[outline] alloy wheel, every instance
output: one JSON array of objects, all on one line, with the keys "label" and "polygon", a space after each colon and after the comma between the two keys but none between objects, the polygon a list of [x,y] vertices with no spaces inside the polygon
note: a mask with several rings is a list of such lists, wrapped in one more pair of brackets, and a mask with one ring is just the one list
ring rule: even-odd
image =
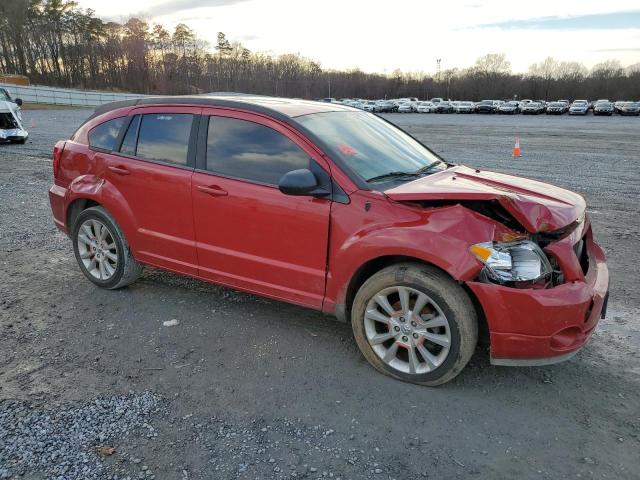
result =
[{"label": "alloy wheel", "polygon": [[364,318],[365,333],[372,350],[384,363],[401,372],[411,374],[423,374],[435,370],[447,359],[451,344],[451,329],[448,321],[442,310],[434,300],[423,292],[406,286],[392,286],[384,289],[372,297],[367,305]]},{"label": "alloy wheel", "polygon": [[95,219],[88,219],[82,223],[78,232],[77,239],[78,252],[81,260],[85,268],[90,275],[98,280],[103,281],[109,280],[113,276],[117,269],[118,265],[118,251],[116,242],[112,233],[106,225],[100,221]]}]

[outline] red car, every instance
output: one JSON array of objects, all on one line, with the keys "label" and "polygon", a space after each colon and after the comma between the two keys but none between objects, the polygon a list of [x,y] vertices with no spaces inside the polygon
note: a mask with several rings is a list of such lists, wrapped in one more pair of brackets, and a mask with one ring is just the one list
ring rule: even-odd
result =
[{"label": "red car", "polygon": [[337,104],[244,95],[149,98],[100,106],[69,140],[57,142],[54,151],[54,183],[49,192],[55,224],[70,236],[81,271],[96,285],[113,290],[136,280],[144,264],[330,313],[351,323],[357,344],[368,361],[381,372],[414,383],[437,385],[456,377],[473,354],[479,332],[488,331],[492,363],[500,365],[544,365],[569,358],[587,342],[607,307],[608,272],[603,251],[595,242],[582,196],[536,181],[448,164],[414,138],[378,116]]}]

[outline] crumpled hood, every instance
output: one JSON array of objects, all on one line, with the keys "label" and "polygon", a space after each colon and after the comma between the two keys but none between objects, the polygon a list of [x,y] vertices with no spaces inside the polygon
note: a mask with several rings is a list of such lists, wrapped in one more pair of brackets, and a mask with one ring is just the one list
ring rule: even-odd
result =
[{"label": "crumpled hood", "polygon": [[0,139],[4,140],[8,138],[28,138],[28,132],[24,128],[21,122],[21,118],[17,105],[11,102],[4,101],[0,101],[0,115],[9,117],[8,119],[4,118],[0,119],[0,125],[6,126],[7,120],[10,126],[12,125],[18,128],[5,129],[7,128],[0,128]]},{"label": "crumpled hood", "polygon": [[383,192],[390,198],[397,201],[419,201],[496,200],[530,233],[555,231],[583,218],[586,207],[583,197],[573,192],[544,183],[519,177],[491,172],[475,170],[464,166],[456,166],[435,174],[423,177]]}]

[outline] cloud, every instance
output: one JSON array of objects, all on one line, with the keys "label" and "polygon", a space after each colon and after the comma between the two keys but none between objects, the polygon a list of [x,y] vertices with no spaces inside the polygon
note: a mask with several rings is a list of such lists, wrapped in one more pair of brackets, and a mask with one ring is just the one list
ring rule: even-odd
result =
[{"label": "cloud", "polygon": [[507,30],[523,29],[540,30],[559,30],[626,29],[635,29],[640,28],[640,10],[633,10],[599,14],[595,14],[571,16],[563,17],[557,16],[505,21],[496,23],[479,25],[473,28],[495,28]]},{"label": "cloud", "polygon": [[616,52],[640,52],[640,47],[624,47],[620,48],[611,48],[599,49],[591,50],[594,52],[601,52],[605,53]]},{"label": "cloud", "polygon": [[248,41],[252,41],[260,39],[260,36],[251,34],[245,34],[247,35],[242,35],[238,37],[238,40],[242,42]]},{"label": "cloud", "polygon": [[189,10],[206,7],[215,7],[226,6],[244,2],[249,0],[168,0],[148,10],[146,13],[155,16],[160,16],[174,14],[181,11]]}]

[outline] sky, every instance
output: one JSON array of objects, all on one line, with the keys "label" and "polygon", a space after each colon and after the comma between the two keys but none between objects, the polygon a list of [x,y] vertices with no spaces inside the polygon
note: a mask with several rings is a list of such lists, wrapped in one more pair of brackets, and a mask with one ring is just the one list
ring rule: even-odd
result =
[{"label": "sky", "polygon": [[461,0],[430,1],[421,0],[77,0],[80,7],[95,9],[97,17],[124,22],[133,15],[153,23],[161,23],[171,30],[177,23],[185,23],[201,38],[215,45],[217,32],[223,31],[231,41],[238,41],[251,50],[276,54],[299,53],[320,62],[323,68],[347,69],[358,68],[368,72],[390,73],[395,70],[432,73],[436,71],[436,60],[441,58],[441,69],[464,68],[472,65],[478,57],[488,53],[505,53],[515,72],[525,72],[528,66],[549,56],[561,60],[582,62],[588,67],[608,59],[619,59],[625,66],[640,62],[640,3],[636,0]]}]

